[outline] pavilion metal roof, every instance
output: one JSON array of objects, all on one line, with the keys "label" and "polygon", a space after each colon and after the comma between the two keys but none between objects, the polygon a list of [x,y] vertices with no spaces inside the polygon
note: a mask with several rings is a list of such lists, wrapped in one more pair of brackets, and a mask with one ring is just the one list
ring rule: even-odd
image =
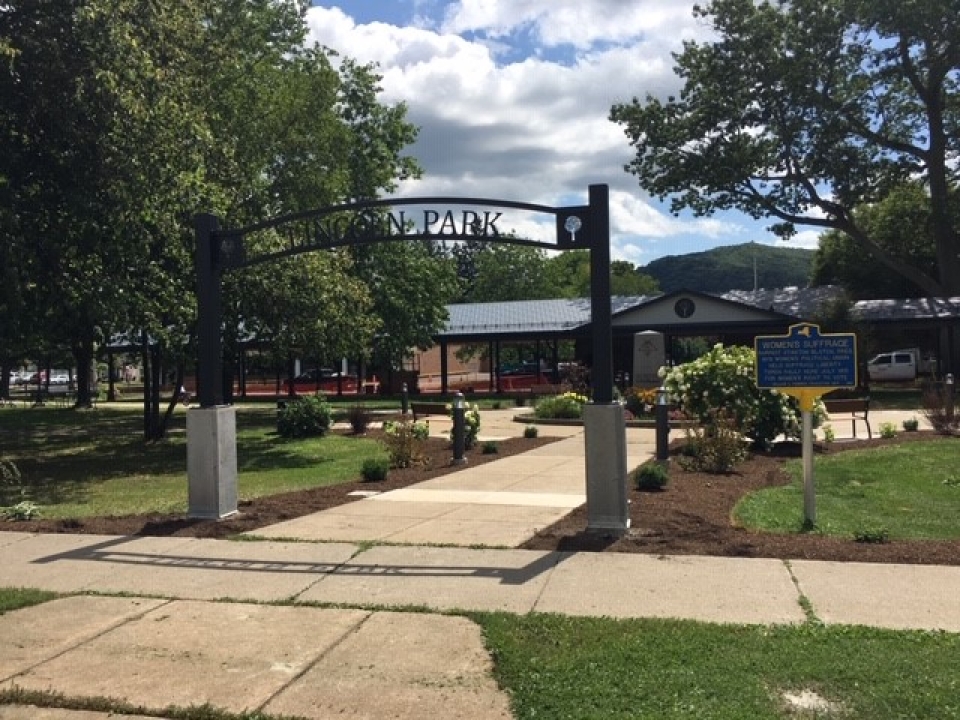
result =
[{"label": "pavilion metal roof", "polygon": [[[591,319],[590,298],[585,298],[458,304],[447,306],[448,320],[442,335],[449,336],[540,334],[544,335],[569,333],[589,324]],[[647,302],[657,296],[641,296],[621,297],[611,297],[611,307],[614,314]]]},{"label": "pavilion metal roof", "polygon": [[[590,298],[577,298],[483,303],[455,304],[447,306],[448,321],[441,335],[447,337],[569,334],[590,324]],[[820,286],[810,288],[790,287],[775,289],[737,290],[711,295],[724,300],[803,320],[813,319],[825,303],[843,297],[843,289],[837,286]],[[912,299],[863,300],[854,304],[852,311],[854,316],[866,321],[887,321],[960,318],[960,298],[938,299]],[[616,315],[667,296],[662,293],[642,296],[615,296],[611,298],[611,311]],[[707,295],[694,291],[673,291],[669,296],[684,294]]]}]

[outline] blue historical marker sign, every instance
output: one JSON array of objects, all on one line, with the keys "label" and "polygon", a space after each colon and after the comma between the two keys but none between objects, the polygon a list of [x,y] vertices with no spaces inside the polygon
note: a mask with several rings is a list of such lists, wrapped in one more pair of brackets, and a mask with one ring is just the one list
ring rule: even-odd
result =
[{"label": "blue historical marker sign", "polygon": [[777,336],[759,336],[755,338],[757,386],[761,388],[851,388],[857,386],[857,368],[856,337],[854,333],[821,334],[818,325],[804,323],[791,326],[787,335]]}]

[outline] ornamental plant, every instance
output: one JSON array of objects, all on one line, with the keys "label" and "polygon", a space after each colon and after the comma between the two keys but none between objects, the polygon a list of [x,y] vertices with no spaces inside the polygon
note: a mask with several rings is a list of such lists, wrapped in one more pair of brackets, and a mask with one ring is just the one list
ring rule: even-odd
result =
[{"label": "ornamental plant", "polygon": [[537,402],[534,408],[535,417],[546,419],[580,419],[582,415],[582,408],[588,401],[587,396],[574,392],[567,392],[560,395],[550,396],[543,398]]},{"label": "ornamental plant", "polygon": [[[761,390],[756,386],[755,377],[756,356],[753,348],[717,344],[708,352],[696,360],[671,368],[661,368],[660,372],[671,401],[709,430],[716,417],[716,411],[722,408],[724,418],[759,447],[764,447],[780,434],[797,439],[800,433],[800,415],[798,401],[775,390]],[[814,416],[822,416],[822,409],[818,409]]]},{"label": "ornamental plant", "polygon": [[429,426],[422,422],[412,422],[404,420],[399,422],[388,422],[383,424],[384,440],[390,459],[390,466],[396,468],[406,468],[424,463],[424,445],[429,436]]},{"label": "ornamental plant", "polygon": [[635,386],[627,389],[623,395],[623,401],[626,408],[634,417],[639,417],[645,415],[651,415],[654,411],[657,399],[658,388],[644,388]]},{"label": "ornamental plant", "polygon": [[304,396],[286,404],[280,411],[278,417],[278,433],[284,438],[299,438],[313,436],[321,436],[327,433],[332,423],[332,408],[322,394],[321,395]]}]

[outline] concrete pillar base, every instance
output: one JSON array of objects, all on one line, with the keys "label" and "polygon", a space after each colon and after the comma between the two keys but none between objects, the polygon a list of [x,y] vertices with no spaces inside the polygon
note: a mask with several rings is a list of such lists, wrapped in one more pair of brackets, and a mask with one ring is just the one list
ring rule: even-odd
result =
[{"label": "concrete pillar base", "polygon": [[193,408],[189,409],[187,415],[188,514],[189,518],[206,519],[221,519],[237,513],[236,411],[232,406]]},{"label": "concrete pillar base", "polygon": [[604,404],[587,403],[583,408],[583,418],[585,435],[586,485],[588,520],[588,531],[619,535],[625,534],[630,526],[627,486],[626,449],[626,429],[622,406],[618,403]]}]

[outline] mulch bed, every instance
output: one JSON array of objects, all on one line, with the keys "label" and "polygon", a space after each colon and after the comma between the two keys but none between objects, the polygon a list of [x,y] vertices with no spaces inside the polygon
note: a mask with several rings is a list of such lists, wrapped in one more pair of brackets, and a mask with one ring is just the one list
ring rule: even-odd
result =
[{"label": "mulch bed", "polygon": [[[734,506],[745,494],[766,487],[789,484],[790,480],[782,466],[787,459],[802,456],[800,443],[780,443],[769,453],[754,454],[731,474],[721,475],[684,471],[675,463],[671,464],[669,485],[665,491],[655,492],[629,491],[631,528],[627,535],[618,538],[586,532],[586,510],[582,507],[538,534],[521,547],[529,549],[575,551],[595,551],[681,555],[688,554],[716,556],[923,564],[960,565],[960,540],[943,541],[925,540],[893,541],[880,544],[861,543],[849,538],[823,536],[816,533],[782,534],[755,532],[734,526],[731,518]],[[815,445],[815,453],[830,454],[854,449],[935,438],[930,432],[900,433],[896,438],[849,441]],[[674,442],[671,453],[677,454],[678,445]]]},{"label": "mulch bed", "polygon": [[[823,536],[813,533],[784,535],[754,532],[734,526],[730,518],[735,504],[745,494],[761,488],[790,483],[782,463],[801,454],[799,443],[780,443],[770,452],[753,454],[731,474],[719,475],[684,471],[675,463],[671,465],[669,486],[662,492],[641,492],[630,489],[631,530],[621,538],[586,532],[586,508],[579,508],[555,524],[540,531],[521,547],[540,550],[623,552],[668,555],[682,554],[895,563],[960,565],[960,540],[944,541],[915,540],[868,544],[845,538]],[[452,465],[450,443],[441,438],[431,438],[426,447],[427,466],[392,470],[384,482],[372,483],[360,481],[242,501],[237,516],[222,521],[190,520],[181,515],[155,515],[19,522],[0,522],[0,530],[35,532],[173,536],[223,538],[360,499],[348,495],[354,491],[387,491],[459,470]],[[502,439],[495,454],[483,454],[479,445],[468,452],[468,465],[475,466],[553,442],[553,437]],[[896,438],[848,441],[816,446],[817,453],[837,453],[850,449],[930,439],[932,432],[900,433]]]}]

